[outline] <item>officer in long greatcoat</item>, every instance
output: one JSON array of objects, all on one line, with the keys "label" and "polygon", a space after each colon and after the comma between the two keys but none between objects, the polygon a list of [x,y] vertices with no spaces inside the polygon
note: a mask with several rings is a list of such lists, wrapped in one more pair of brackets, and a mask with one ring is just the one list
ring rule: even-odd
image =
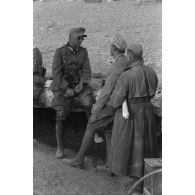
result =
[{"label": "officer in long greatcoat", "polygon": [[67,119],[73,104],[82,107],[86,110],[88,118],[90,115],[90,113],[93,102],[92,89],[88,86],[91,79],[91,69],[87,49],[81,46],[82,42],[87,35],[85,35],[85,28],[81,27],[77,28],[72,28],[69,33],[69,39],[68,43],[64,45],[60,48],[56,50],[53,58],[52,71],[53,80],[51,86],[51,90],[53,91],[54,97],[52,104],[52,106],[56,111],[56,130],[57,146],[57,150],[56,155],[58,158],[63,157],[64,153],[63,148],[63,121]]},{"label": "officer in long greatcoat", "polygon": [[87,152],[91,146],[94,136],[96,131],[100,130],[104,132],[105,132],[106,141],[107,147],[107,154],[109,154],[110,142],[111,135],[110,126],[112,127],[115,111],[111,106],[107,106],[107,103],[109,100],[118,78],[127,66],[127,59],[124,54],[127,46],[126,42],[122,36],[118,34],[116,34],[112,39],[110,45],[110,50],[111,56],[113,56],[114,57],[114,61],[110,68],[108,72],[108,76],[106,80],[105,85],[97,101],[93,107],[92,110],[92,114],[90,118],[89,119],[83,140],[79,151],[76,157],[72,160],[67,159],[67,161],[72,167],[83,168],[84,164],[84,159]]},{"label": "officer in long greatcoat", "polygon": [[[110,100],[108,104],[117,110],[115,115],[112,133],[110,156],[109,162],[111,170],[114,174],[121,176],[127,175],[136,180],[143,176],[144,164],[144,158],[149,157],[155,157],[156,151],[155,121],[155,117],[153,107],[151,100],[155,95],[158,83],[158,79],[155,71],[151,68],[145,66],[142,57],[142,47],[137,44],[128,44],[127,51],[130,62],[130,66],[125,71],[119,78],[116,85],[115,89],[111,95]],[[122,104],[126,99],[128,107],[129,113],[129,118],[125,119],[122,114]]]}]

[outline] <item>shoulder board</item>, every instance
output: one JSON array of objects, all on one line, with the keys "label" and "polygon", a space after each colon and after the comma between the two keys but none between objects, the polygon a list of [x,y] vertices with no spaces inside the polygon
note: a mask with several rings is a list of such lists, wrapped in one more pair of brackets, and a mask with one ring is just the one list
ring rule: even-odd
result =
[{"label": "shoulder board", "polygon": [[64,45],[58,48],[58,49],[62,49],[67,47],[67,44],[64,44]]},{"label": "shoulder board", "polygon": [[64,52],[66,52],[68,48],[66,44],[61,47],[57,49],[60,53],[64,54]]}]

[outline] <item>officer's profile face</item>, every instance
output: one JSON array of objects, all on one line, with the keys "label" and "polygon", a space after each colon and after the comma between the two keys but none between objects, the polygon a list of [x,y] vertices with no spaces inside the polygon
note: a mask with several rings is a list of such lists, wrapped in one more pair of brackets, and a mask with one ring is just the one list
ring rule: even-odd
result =
[{"label": "officer's profile face", "polygon": [[73,35],[69,37],[69,41],[71,45],[71,46],[75,47],[79,47],[82,43],[82,42],[84,39],[84,37],[82,36]]}]

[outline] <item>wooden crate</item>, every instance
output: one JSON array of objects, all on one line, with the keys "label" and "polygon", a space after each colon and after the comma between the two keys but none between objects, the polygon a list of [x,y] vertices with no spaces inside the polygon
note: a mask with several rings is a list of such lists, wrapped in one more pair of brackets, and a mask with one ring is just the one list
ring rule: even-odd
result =
[{"label": "wooden crate", "polygon": [[[148,178],[144,181],[144,195],[161,195],[162,193],[162,173],[158,173]],[[160,158],[149,158],[144,160],[145,162],[145,166],[144,173],[145,175],[155,170],[162,168],[162,159]]]}]

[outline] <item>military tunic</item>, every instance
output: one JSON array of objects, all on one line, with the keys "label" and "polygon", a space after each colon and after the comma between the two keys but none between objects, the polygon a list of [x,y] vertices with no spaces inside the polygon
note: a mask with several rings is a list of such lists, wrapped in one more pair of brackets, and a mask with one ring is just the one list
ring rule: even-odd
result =
[{"label": "military tunic", "polygon": [[[117,109],[114,120],[113,128],[112,132],[111,149],[109,162],[111,167],[112,172],[118,175],[126,175],[139,177],[143,176],[144,160],[145,157],[154,157],[155,153],[156,146],[155,129],[155,120],[154,116],[153,107],[150,101],[152,97],[154,97],[157,88],[158,80],[155,72],[151,68],[144,66],[142,61],[137,61],[132,64],[130,69],[126,70],[119,78],[116,87],[111,96],[108,104]],[[124,119],[122,115],[122,105],[125,100],[127,100],[128,107],[130,115],[128,119]]]},{"label": "military tunic", "polygon": [[92,110],[92,114],[88,122],[88,126],[92,131],[95,130],[102,130],[109,126],[110,127],[113,122],[114,118],[115,110],[111,106],[107,106],[107,104],[109,100],[113,90],[114,90],[116,84],[119,77],[128,65],[128,62],[126,57],[122,54],[117,57],[112,65],[109,70],[108,73],[106,81],[102,91],[97,101],[94,105]]},{"label": "military tunic", "polygon": [[[91,69],[87,50],[81,46],[75,50],[71,47],[69,42],[62,47],[56,50],[53,60],[52,68],[52,72],[53,80],[50,88],[53,91],[54,97],[52,104],[52,106],[57,112],[57,120],[65,120],[70,111],[73,104],[80,104],[76,106],[79,106],[88,109],[92,106],[93,102],[92,90],[89,85],[91,78]],[[67,87],[74,89],[79,82],[83,82],[83,90],[78,95],[74,95],[74,97],[65,97],[65,92]]]}]

